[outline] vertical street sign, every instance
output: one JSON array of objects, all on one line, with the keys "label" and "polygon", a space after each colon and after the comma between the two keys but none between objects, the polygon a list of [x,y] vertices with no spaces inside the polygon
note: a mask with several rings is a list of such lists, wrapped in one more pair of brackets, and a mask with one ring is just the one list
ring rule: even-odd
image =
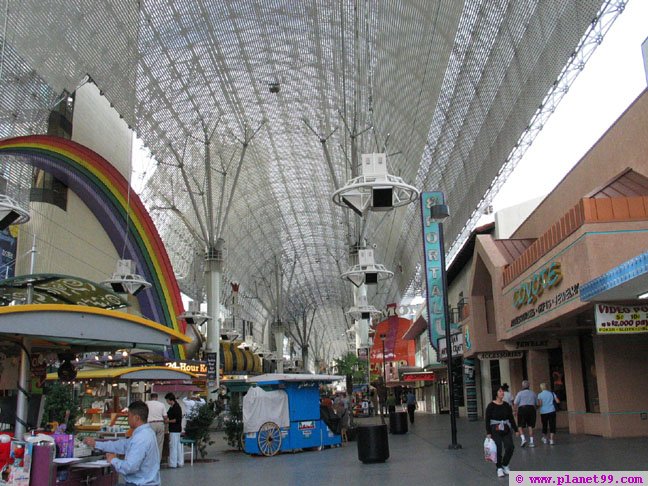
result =
[{"label": "vertical street sign", "polygon": [[444,196],[442,192],[422,192],[421,197],[421,212],[423,232],[423,243],[427,294],[428,330],[430,343],[438,353],[438,340],[445,336],[445,324],[444,293],[442,265],[443,260],[442,256],[443,248],[441,247],[440,224],[431,218],[430,207],[439,204],[444,204]]}]

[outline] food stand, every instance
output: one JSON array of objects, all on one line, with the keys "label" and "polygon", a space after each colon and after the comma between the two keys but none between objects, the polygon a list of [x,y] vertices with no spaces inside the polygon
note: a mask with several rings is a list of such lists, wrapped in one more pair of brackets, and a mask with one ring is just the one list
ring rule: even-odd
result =
[{"label": "food stand", "polygon": [[341,437],[338,431],[331,430],[324,421],[320,409],[320,397],[319,390],[320,384],[344,380],[344,376],[297,374],[265,374],[247,379],[252,386],[243,399],[243,417],[244,451],[249,454],[271,456],[281,452],[340,445]]},{"label": "food stand", "polygon": [[[133,383],[143,382],[152,387],[157,383],[176,384],[195,379],[198,375],[185,370],[178,370],[164,366],[148,366],[130,367],[118,367],[82,370],[77,372],[76,381],[84,383],[86,388],[82,398],[83,415],[79,418],[75,426],[77,431],[100,437],[123,437],[128,429],[127,414],[121,412],[131,400],[129,392]],[[55,381],[59,379],[57,373],[50,373],[46,376],[48,381]],[[84,399],[91,402],[89,406],[83,406]],[[118,388],[118,384],[125,384],[126,388]],[[99,392],[88,395],[87,391]],[[115,393],[121,389],[126,393]],[[137,395],[136,399],[145,399]]]},{"label": "food stand", "polygon": [[[114,350],[121,348],[142,347],[161,351],[173,344],[190,342],[186,336],[170,328],[144,318],[115,310],[84,305],[50,304],[31,304],[0,307],[0,341],[7,345],[23,346],[23,354],[26,354],[24,344],[27,339],[30,351],[53,353],[82,353],[92,351]],[[73,486],[84,484],[107,485],[116,484],[117,476],[108,464],[100,462],[103,456],[94,456],[90,459],[69,457],[55,458],[55,448],[48,443],[24,447],[32,450],[29,461],[25,460],[24,465],[14,467],[13,472],[20,471],[24,468],[28,478],[24,484],[35,486],[52,486],[56,485]],[[28,444],[28,441],[15,441],[11,444]],[[38,480],[30,481],[29,473]],[[25,358],[21,358],[21,372],[23,364]]]}]

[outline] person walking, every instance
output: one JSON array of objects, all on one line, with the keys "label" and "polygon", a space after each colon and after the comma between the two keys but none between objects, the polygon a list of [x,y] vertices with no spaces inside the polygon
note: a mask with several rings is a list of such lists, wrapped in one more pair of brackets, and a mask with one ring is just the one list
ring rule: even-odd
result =
[{"label": "person walking", "polygon": [[410,424],[414,425],[414,413],[417,408],[417,402],[416,397],[412,389],[409,389],[406,396],[406,402],[407,410],[409,417]]},{"label": "person walking", "polygon": [[169,468],[183,467],[184,463],[184,454],[183,447],[180,441],[182,429],[182,410],[174,394],[169,392],[165,396],[167,403],[170,407],[167,413],[169,426],[169,460],[168,462]]},{"label": "person walking", "polygon": [[162,402],[158,401],[158,393],[152,393],[149,400],[145,402],[149,410],[148,418],[148,422],[155,433],[160,457],[162,457],[163,446],[165,433],[165,425],[167,418],[166,408]]},{"label": "person walking", "polygon": [[[89,437],[84,439],[84,443],[106,453],[106,461],[111,464],[115,471],[123,476],[127,485],[133,485],[160,486],[161,482],[159,471],[160,467],[160,455],[156,440],[155,432],[147,422],[149,410],[146,404],[141,401],[135,401],[128,406],[128,424],[134,430],[130,438],[113,440],[99,441]],[[124,455],[124,459],[116,458],[117,454]]]},{"label": "person walking", "polygon": [[[528,380],[523,380],[522,385],[522,390],[515,396],[514,405],[517,411],[518,421],[518,426],[520,427],[521,447],[531,447],[535,447],[533,433],[533,429],[536,423],[536,413],[537,395],[530,389]],[[529,439],[527,442],[524,432],[526,427]]]},{"label": "person walking", "polygon": [[[556,427],[556,410],[555,403],[561,403],[554,392],[548,389],[546,383],[540,383],[541,392],[538,394],[537,401],[540,409],[542,428],[542,443],[547,444],[554,445],[554,439]],[[549,432],[549,438],[547,438],[547,432]]]},{"label": "person walking", "polygon": [[485,419],[486,433],[488,438],[492,438],[496,445],[497,449],[497,455],[496,468],[498,477],[503,477],[510,473],[509,465],[514,451],[514,445],[512,435],[512,430],[519,434],[518,427],[514,419],[512,407],[504,401],[505,390],[501,387],[497,390],[495,398],[487,407],[485,413]]}]

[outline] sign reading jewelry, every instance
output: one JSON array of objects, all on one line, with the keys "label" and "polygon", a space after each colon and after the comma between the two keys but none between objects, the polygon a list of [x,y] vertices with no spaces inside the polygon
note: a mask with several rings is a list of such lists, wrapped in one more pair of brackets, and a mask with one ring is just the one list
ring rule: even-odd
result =
[{"label": "sign reading jewelry", "polygon": [[597,334],[638,333],[648,332],[648,305],[636,306],[619,305],[597,304],[595,316]]}]

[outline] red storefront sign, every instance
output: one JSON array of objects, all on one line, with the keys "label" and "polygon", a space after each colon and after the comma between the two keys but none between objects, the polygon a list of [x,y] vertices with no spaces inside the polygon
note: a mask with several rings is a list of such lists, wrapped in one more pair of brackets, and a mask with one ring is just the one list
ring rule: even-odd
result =
[{"label": "red storefront sign", "polygon": [[403,381],[435,381],[436,379],[435,374],[432,372],[426,373],[428,372],[423,372],[419,373],[403,373]]}]

